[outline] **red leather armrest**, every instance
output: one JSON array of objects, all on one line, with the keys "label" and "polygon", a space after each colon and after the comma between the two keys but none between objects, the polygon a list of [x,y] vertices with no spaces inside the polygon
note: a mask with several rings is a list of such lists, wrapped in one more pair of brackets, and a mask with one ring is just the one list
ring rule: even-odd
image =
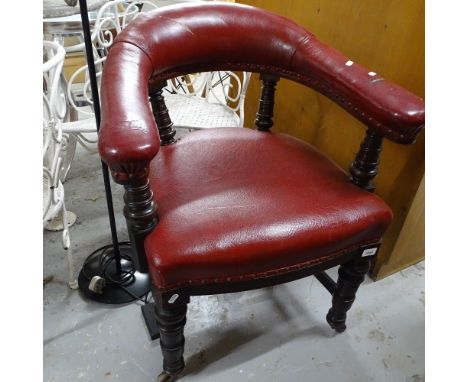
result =
[{"label": "red leather armrest", "polygon": [[129,44],[116,44],[111,49],[103,73],[101,85],[101,122],[98,145],[100,154],[111,170],[115,172],[132,173],[137,173],[144,169],[159,150],[160,142],[158,131],[148,102],[148,83],[152,70],[151,62],[144,52],[139,48]]},{"label": "red leather armrest", "polygon": [[425,119],[425,106],[423,100],[405,89],[385,79],[378,74],[355,63],[339,52],[325,45],[311,35],[306,37],[296,51],[291,61],[291,71],[298,73],[313,73],[313,87],[335,101],[368,126],[373,128],[387,138],[399,143],[412,143],[420,130],[424,127]]}]

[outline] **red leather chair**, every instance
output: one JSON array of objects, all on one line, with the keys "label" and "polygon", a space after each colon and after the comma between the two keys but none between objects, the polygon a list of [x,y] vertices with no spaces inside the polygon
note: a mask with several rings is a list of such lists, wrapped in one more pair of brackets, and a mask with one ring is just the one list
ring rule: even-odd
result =
[{"label": "red leather chair", "polygon": [[[184,329],[187,307],[191,296],[241,291],[286,282],[314,274],[334,296],[326,321],[338,332],[345,330],[346,314],[377,250],[382,237],[392,218],[392,210],[373,191],[372,180],[376,175],[383,137],[402,144],[412,143],[424,124],[424,104],[421,99],[351,61],[340,53],[322,43],[306,30],[287,19],[253,7],[231,4],[208,4],[169,7],[143,14],[117,37],[109,53],[102,80],[102,119],[99,141],[100,154],[111,170],[114,180],[125,187],[125,215],[138,269],[150,273],[164,364],[160,380],[173,380],[183,369]],[[262,72],[263,88],[256,123],[259,130],[228,128],[197,131],[177,141],[161,92],[166,80],[188,73],[223,69]],[[271,132],[275,85],[280,76],[314,89],[330,98],[367,126],[367,132],[348,174],[311,146],[291,137]],[[336,283],[322,271],[339,264],[339,277]]]}]

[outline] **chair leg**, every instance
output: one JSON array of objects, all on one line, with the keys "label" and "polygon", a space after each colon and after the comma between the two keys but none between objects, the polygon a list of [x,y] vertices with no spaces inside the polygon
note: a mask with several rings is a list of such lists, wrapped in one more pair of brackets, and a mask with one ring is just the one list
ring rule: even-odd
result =
[{"label": "chair leg", "polygon": [[156,318],[159,328],[161,350],[163,355],[163,371],[158,378],[158,382],[171,382],[176,380],[178,375],[183,371],[185,365],[183,356],[185,340],[183,333],[186,321],[187,303],[182,303],[175,306],[163,305],[156,301],[155,308]]},{"label": "chair leg", "polygon": [[332,306],[326,317],[327,321],[331,327],[340,333],[345,331],[346,327],[346,314],[354,302],[356,293],[370,267],[370,260],[365,258],[360,258],[341,265],[338,272],[339,276],[336,288],[333,294]]},{"label": "chair leg", "polygon": [[78,289],[78,282],[75,276],[75,270],[70,240],[70,236],[68,226],[67,217],[67,213],[64,202],[62,202],[62,225],[63,223],[62,241],[63,247],[65,251],[68,262],[68,273],[69,271],[68,283],[69,287],[74,290]]}]

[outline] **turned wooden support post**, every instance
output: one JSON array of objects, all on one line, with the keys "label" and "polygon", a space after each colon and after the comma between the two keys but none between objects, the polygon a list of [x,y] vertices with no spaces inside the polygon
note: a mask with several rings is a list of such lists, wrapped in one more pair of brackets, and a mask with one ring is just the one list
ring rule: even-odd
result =
[{"label": "turned wooden support post", "polygon": [[275,95],[276,85],[279,79],[279,76],[265,74],[261,74],[259,78],[263,81],[261,97],[259,101],[259,108],[256,117],[255,123],[258,131],[269,131],[273,124],[274,97]]},{"label": "turned wooden support post", "polygon": [[170,292],[162,293],[153,287],[154,306],[156,319],[159,329],[160,341],[160,345],[163,356],[163,372],[158,376],[158,381],[167,382],[176,380],[178,375],[182,372],[185,366],[183,354],[185,342],[184,333],[184,327],[186,323],[187,304],[190,300],[189,296]]},{"label": "turned wooden support post", "polygon": [[157,223],[157,212],[156,205],[153,200],[153,194],[150,188],[148,176],[148,170],[145,169],[140,172],[135,174],[113,173],[113,177],[116,182],[123,185],[125,189],[124,198],[124,215],[126,220],[129,237],[134,253],[134,263],[138,271],[147,273],[148,266],[144,248],[144,239],[155,227]]},{"label": "turned wooden support post", "polygon": [[355,299],[356,293],[370,267],[370,260],[367,258],[359,258],[346,263],[340,266],[338,273],[339,275],[336,287],[333,293],[332,306],[327,315],[326,318],[331,327],[338,332],[343,332],[346,328],[346,313],[351,307]]},{"label": "turned wooden support post", "polygon": [[172,122],[162,94],[163,92],[163,88],[166,86],[167,82],[162,82],[154,85],[150,87],[150,101],[152,108],[154,118],[156,123],[158,127],[160,139],[163,146],[175,143],[176,141],[175,139],[176,131],[173,127],[173,122]]},{"label": "turned wooden support post", "polygon": [[[356,293],[366,274],[369,270],[371,261],[369,257],[364,258],[360,257],[341,265],[338,271],[338,279],[335,290],[333,292],[332,307],[329,311],[326,318],[331,327],[338,332],[343,332],[346,328],[346,314],[351,307],[355,299]],[[372,182],[378,171],[379,156],[382,149],[382,136],[369,128],[357,154],[355,159],[350,166],[350,178],[351,182],[368,191],[373,192],[375,188]]]},{"label": "turned wooden support post", "polygon": [[351,182],[368,191],[373,192],[375,188],[372,181],[377,174],[378,170],[379,156],[382,149],[382,136],[371,129],[368,129],[365,137],[361,144],[360,149],[350,167]]}]

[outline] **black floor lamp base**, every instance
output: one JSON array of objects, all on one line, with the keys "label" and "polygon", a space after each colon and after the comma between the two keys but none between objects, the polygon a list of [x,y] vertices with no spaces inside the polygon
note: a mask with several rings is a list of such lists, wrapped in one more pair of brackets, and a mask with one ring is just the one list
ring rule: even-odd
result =
[{"label": "black floor lamp base", "polygon": [[[121,272],[117,272],[112,247],[107,251],[95,256],[88,258],[81,271],[78,278],[79,289],[85,297],[101,303],[112,304],[122,304],[134,301],[137,297],[141,298],[147,294],[150,290],[151,286],[149,275],[134,270],[131,260],[131,248],[127,245],[121,245],[119,248],[121,256]],[[118,280],[129,272],[133,273],[133,277],[129,278],[120,285],[107,281],[110,280]],[[95,291],[100,289],[100,287],[95,285],[103,281],[98,278],[104,278],[105,280],[100,294]],[[105,276],[103,273],[103,262],[108,263],[105,269]],[[92,281],[94,276],[97,276],[94,281]],[[102,256],[106,256],[105,260]]]},{"label": "black floor lamp base", "polygon": [[[94,252],[86,259],[78,278],[79,289],[85,297],[98,302],[110,304],[120,304],[127,303],[144,296],[150,291],[150,282],[149,275],[135,271],[132,259],[132,251],[130,243],[118,243],[108,167],[105,163],[101,161],[109,217],[109,221],[112,238],[112,246],[106,246]],[[87,5],[86,0],[79,0],[81,17],[87,62],[93,102],[93,106],[97,130],[99,132],[101,119],[98,87]]]}]

